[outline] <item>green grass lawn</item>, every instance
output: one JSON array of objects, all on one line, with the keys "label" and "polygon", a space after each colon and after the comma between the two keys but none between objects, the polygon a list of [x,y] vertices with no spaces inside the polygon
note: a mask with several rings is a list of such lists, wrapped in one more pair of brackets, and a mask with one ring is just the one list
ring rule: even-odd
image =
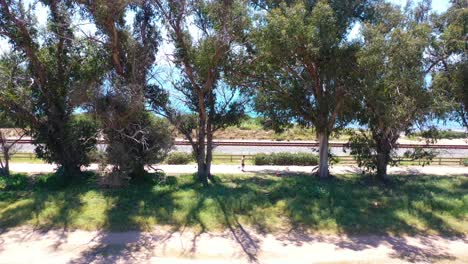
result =
[{"label": "green grass lawn", "polygon": [[10,161],[10,163],[24,163],[39,164],[43,164],[47,163],[45,161],[35,157],[31,158],[19,157],[13,157]]},{"label": "green grass lawn", "polygon": [[191,175],[170,177],[166,184],[148,184],[130,185],[126,188],[111,190],[97,187],[95,175],[68,187],[60,188],[53,175],[43,175],[38,177],[35,184],[24,182],[24,176],[17,175],[7,183],[0,186],[0,228],[29,225],[39,228],[53,228],[123,230],[148,230],[157,225],[164,225],[173,228],[191,228],[203,231],[216,230],[242,225],[266,232],[284,232],[296,228],[326,233],[367,234],[428,234],[459,235],[468,233],[468,177],[404,176],[393,176],[388,185],[382,185],[356,175],[339,176],[329,181],[321,181],[313,177],[300,175],[284,177],[258,174],[254,175],[217,175],[218,183],[205,188],[196,183]]}]

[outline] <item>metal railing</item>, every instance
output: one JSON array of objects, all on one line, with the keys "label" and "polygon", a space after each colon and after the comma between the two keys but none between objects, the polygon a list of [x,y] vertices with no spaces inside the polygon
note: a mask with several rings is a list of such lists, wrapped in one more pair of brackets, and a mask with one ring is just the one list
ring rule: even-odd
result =
[{"label": "metal railing", "polygon": [[[214,140],[214,146],[237,146],[258,147],[262,146],[267,147],[318,147],[318,142],[300,142],[296,141],[292,142],[286,141],[248,141],[250,140],[240,141]],[[447,149],[468,149],[468,144],[458,145],[436,144],[398,144],[397,147],[405,149],[412,148],[417,148],[419,147],[424,148]],[[348,143],[340,142],[330,142],[328,147],[345,147]],[[182,146],[186,145],[190,145],[189,141],[183,140],[175,140],[174,144]],[[19,141],[18,140],[18,144],[31,144],[34,142],[30,139],[23,139]],[[104,140],[99,140],[97,144],[105,144]],[[14,140],[12,139],[8,139],[7,142]]]}]

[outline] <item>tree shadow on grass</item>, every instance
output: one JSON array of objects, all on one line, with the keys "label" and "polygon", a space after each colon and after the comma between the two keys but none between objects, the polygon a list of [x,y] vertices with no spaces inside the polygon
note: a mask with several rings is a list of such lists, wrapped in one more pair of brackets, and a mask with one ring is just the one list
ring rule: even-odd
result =
[{"label": "tree shadow on grass", "polygon": [[[40,183],[32,186],[28,186],[20,190],[2,192],[2,204],[0,226],[3,230],[13,227],[28,224],[26,225],[32,226],[34,230],[43,230],[62,228],[67,231],[70,222],[77,210],[83,206],[80,195],[88,191],[88,187],[87,182],[92,175],[86,175],[81,179],[76,182],[70,183],[67,189],[65,183],[58,181],[55,174],[41,175]],[[73,187],[75,183],[79,187]]]},{"label": "tree shadow on grass", "polygon": [[[36,189],[29,193],[7,193],[0,196],[15,205],[0,210],[1,218],[0,225],[4,228],[20,225],[38,218],[37,228],[64,228],[63,236],[54,246],[57,250],[66,239],[66,229],[81,227],[76,218],[82,217],[76,213],[89,205],[90,201],[81,197],[91,191],[97,193],[102,201],[108,203],[104,212],[105,222],[99,227],[103,230],[90,244],[90,248],[71,263],[114,262],[120,259],[131,261],[150,258],[154,248],[159,248],[164,252],[165,243],[174,235],[180,236],[188,227],[192,243],[181,251],[181,256],[191,257],[197,254],[197,241],[205,233],[215,230],[227,230],[227,236],[236,241],[247,260],[256,263],[261,247],[261,234],[272,233],[285,245],[292,244],[297,246],[317,242],[331,242],[339,248],[359,251],[385,244],[393,249],[393,257],[413,262],[443,260],[452,260],[446,249],[439,246],[426,236],[429,232],[445,236],[465,238],[466,231],[450,224],[445,218],[450,217],[453,221],[463,222],[467,212],[463,200],[468,193],[466,177],[394,176],[387,186],[355,176],[340,176],[324,182],[308,175],[274,176],[258,174],[252,176],[235,176],[225,175],[218,177],[218,183],[205,188],[195,182],[191,176],[180,176],[173,183],[164,185],[142,184],[116,190],[104,190],[92,185],[73,186],[57,191]],[[345,238],[316,235],[318,230],[337,233]],[[421,237],[421,245],[413,244],[403,234]],[[160,225],[171,226],[169,231],[154,231],[154,227]],[[132,232],[117,233],[108,231],[128,231]]]},{"label": "tree shadow on grass", "polygon": [[[458,219],[463,218],[463,210],[453,207],[445,200],[458,199],[466,193],[463,179],[452,182],[449,189],[434,183],[450,180],[430,176],[422,177],[394,177],[393,181],[386,185],[371,183],[355,177],[334,178],[328,181],[321,181],[309,176],[271,177],[261,175],[249,177],[233,177],[225,176],[215,185],[205,188],[193,183],[180,184],[176,189],[161,196],[157,195],[153,197],[141,194],[146,192],[140,189],[138,197],[126,198],[119,197],[121,204],[137,203],[141,201],[153,201],[146,210],[141,211],[137,206],[123,214],[130,220],[134,215],[155,216],[159,219],[159,223],[172,225],[174,233],[189,227],[198,226],[200,231],[195,233],[189,250],[183,250],[182,256],[192,256],[196,254],[197,240],[203,233],[211,230],[202,216],[203,211],[214,209],[211,216],[228,231],[229,236],[237,242],[249,262],[257,262],[261,246],[260,241],[244,227],[245,223],[261,233],[275,232],[269,221],[276,217],[269,210],[275,210],[286,219],[278,229],[283,231],[286,226],[288,230],[276,238],[284,240],[285,244],[292,243],[299,245],[306,243],[321,242],[332,242],[339,248],[358,251],[370,248],[375,248],[383,244],[393,249],[392,257],[412,262],[429,262],[439,260],[451,260],[455,258],[447,253],[447,249],[433,243],[431,239],[424,236],[430,231],[452,237],[463,237],[464,233],[451,227],[437,212],[442,212]],[[164,238],[153,237],[147,234],[139,233],[138,242],[121,247],[117,253],[109,254],[113,259],[117,254],[127,260],[128,255],[138,252],[134,249],[143,247],[150,249],[164,243]],[[326,236],[318,236],[313,233],[325,229],[333,229],[340,234],[347,235],[345,239],[332,239]],[[92,261],[110,249],[105,247],[92,249],[82,263]],[[193,191],[192,202],[186,205],[179,200],[184,198],[175,194]],[[421,245],[414,245],[402,235],[419,236]],[[174,217],[180,209],[184,212],[183,217],[175,221]],[[115,214],[122,215],[122,207],[114,206]],[[167,214],[160,215],[157,207],[164,207]],[[412,221],[419,221],[425,228],[417,227]],[[116,216],[109,211],[110,218],[115,220]],[[259,216],[266,211],[267,215],[263,217]]]},{"label": "tree shadow on grass", "polygon": [[[314,212],[303,209],[307,204],[307,194],[300,193],[293,199],[289,200],[288,207],[291,214],[290,219],[301,219],[295,223],[302,227],[310,227],[318,224],[311,215],[322,214],[322,218],[331,218],[336,222],[337,230],[347,238],[331,241],[325,236],[316,236],[292,228],[283,239],[300,245],[314,241],[334,243],[338,248],[349,249],[358,251],[370,248],[375,248],[382,244],[387,245],[393,250],[392,257],[411,262],[430,262],[444,260],[454,260],[454,256],[447,253],[447,249],[435,243],[431,237],[426,236],[428,232],[466,241],[466,233],[454,228],[439,215],[440,211],[461,221],[466,213],[461,201],[468,193],[464,185],[467,180],[459,177],[457,181],[452,182],[451,188],[443,188],[435,184],[439,181],[451,182],[450,178],[427,176],[394,176],[392,182],[386,185],[374,184],[362,181],[335,179],[319,186],[326,186],[326,192],[313,191],[309,193],[309,198],[323,201],[327,201],[325,206],[319,206],[319,210]],[[404,235],[416,236],[420,241],[419,245],[411,244]],[[459,201],[458,207],[446,202],[454,199]],[[423,224],[424,228],[415,226],[414,220]]]},{"label": "tree shadow on grass", "polygon": [[[153,255],[154,249],[159,248],[161,252],[166,252],[166,243],[174,236],[182,236],[187,227],[197,226],[199,231],[193,234],[191,244],[180,252],[180,256],[187,257],[193,256],[196,252],[197,240],[200,235],[206,232],[206,227],[200,218],[199,213],[205,201],[206,196],[192,191],[201,187],[191,180],[180,183],[176,180],[171,185],[157,186],[150,184],[131,185],[123,189],[109,191],[105,193],[107,199],[113,200],[113,206],[106,212],[108,220],[94,245],[80,255],[80,257],[70,262],[75,264],[80,263],[113,263],[117,261],[134,262],[148,261]],[[157,225],[170,225],[169,230],[157,230],[153,228]],[[186,197],[178,195],[178,192],[192,192],[187,201],[183,201]],[[121,232],[125,230],[134,230],[127,232]],[[149,219],[156,221],[144,221]]]},{"label": "tree shadow on grass", "polygon": [[[132,226],[133,217],[137,215],[145,217],[158,217],[158,224],[171,224],[170,230],[159,234],[157,230],[145,229],[138,231],[118,233],[102,232],[97,241],[97,245],[91,247],[78,258],[69,263],[103,263],[114,262],[118,260],[129,261],[142,261],[149,260],[152,256],[152,252],[157,248],[164,252],[166,243],[176,233],[176,239],[183,237],[186,227],[190,230],[185,238],[189,238],[190,242],[187,246],[180,249],[179,256],[191,258],[197,256],[197,243],[202,235],[210,232],[214,226],[207,226],[208,217],[214,217],[216,224],[220,224],[220,228],[229,230],[227,235],[237,242],[249,262],[256,262],[259,250],[258,241],[252,237],[237,219],[224,200],[219,198],[225,194],[233,191],[218,184],[205,188],[195,182],[185,179],[185,183],[180,183],[171,191],[166,192],[162,195],[155,194],[154,189],[138,186],[138,196],[134,196],[132,191],[116,192],[112,194],[118,196],[114,206],[108,213],[111,220],[118,216],[126,216],[126,222],[133,228],[139,225]],[[105,227],[109,230],[118,230],[122,229],[121,221],[111,222]],[[131,200],[133,204],[138,204],[143,201],[148,204],[147,208],[142,210],[141,206],[135,206],[131,209],[124,207],[129,204],[127,199]],[[134,237],[128,241],[115,240],[116,235]],[[190,201],[185,200],[179,193],[191,192]],[[212,209],[216,211],[207,216],[202,216]],[[165,215],[160,214],[160,209],[164,209]],[[162,199],[169,199],[167,202]]]},{"label": "tree shadow on grass", "polygon": [[[232,179],[239,189],[257,187],[253,192],[262,192],[268,201],[257,199],[251,203],[268,207],[282,202],[284,205],[282,213],[287,216],[290,228],[277,238],[288,244],[292,243],[299,246],[305,243],[320,242],[330,242],[335,243],[337,247],[355,250],[362,250],[384,244],[388,245],[394,250],[393,257],[412,262],[444,260],[453,260],[454,257],[447,253],[447,249],[439,247],[424,235],[428,233],[435,233],[445,236],[465,239],[466,233],[453,227],[441,215],[448,215],[462,222],[467,212],[463,204],[463,199],[468,193],[465,187],[466,179],[459,176],[456,180],[450,178],[427,176],[393,176],[393,181],[386,185],[366,182],[360,178],[352,177],[335,178],[328,181],[321,181],[309,176],[295,176],[277,180],[267,180],[261,177],[253,177],[249,179]],[[346,235],[349,239],[337,241],[326,241],[327,236],[318,236],[308,231],[320,230],[335,229],[339,234]],[[419,236],[422,241],[422,246],[413,245],[406,240],[404,235]],[[370,238],[371,233],[380,235]],[[264,227],[259,229],[269,229]]]}]

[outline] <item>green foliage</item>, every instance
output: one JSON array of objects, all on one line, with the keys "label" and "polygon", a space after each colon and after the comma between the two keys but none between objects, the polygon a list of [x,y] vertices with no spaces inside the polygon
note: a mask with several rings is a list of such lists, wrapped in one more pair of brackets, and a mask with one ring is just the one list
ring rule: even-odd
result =
[{"label": "green foliage", "polygon": [[260,117],[251,117],[246,115],[245,117],[240,120],[239,124],[237,124],[237,127],[242,130],[261,130],[262,128],[262,124],[264,120],[264,118]]},{"label": "green foliage", "polygon": [[[362,7],[366,4],[366,0],[350,6],[322,1],[305,2],[301,1],[291,1],[290,5],[285,4],[275,5],[268,13],[258,31],[254,32],[253,37],[259,53],[258,75],[264,78],[257,94],[255,103],[257,111],[268,117],[272,128],[278,130],[294,121],[299,124],[313,126],[320,132],[331,133],[335,128],[339,129],[349,121],[348,111],[353,105],[353,100],[344,100],[352,98],[352,90],[355,84],[353,69],[356,49],[355,45],[346,41],[344,34],[351,22],[362,15]],[[324,90],[323,94],[318,90]]]},{"label": "green foliage", "polygon": [[[468,137],[467,133],[466,132],[447,130],[439,130],[438,129],[436,138],[447,139],[463,139]],[[418,133],[416,133],[416,136],[420,136],[425,137],[425,134],[422,132]]]},{"label": "green foliage", "polygon": [[61,172],[57,172],[59,173],[42,174],[38,176],[34,179],[35,182],[34,187],[39,189],[52,190],[59,190],[64,188],[68,185],[71,185],[70,182],[65,180],[65,177],[61,177]]},{"label": "green foliage", "polygon": [[137,178],[145,175],[144,166],[158,163],[164,160],[172,145],[173,141],[167,121],[159,119],[152,119],[149,113],[145,112],[136,112],[133,117],[130,117],[132,121],[130,125],[120,130],[112,127],[105,127],[104,130],[108,141],[108,145],[106,149],[107,155],[107,162],[115,166],[115,169],[127,174],[133,178]]},{"label": "green foliage", "polygon": [[[170,82],[171,88],[162,92],[160,86],[153,86],[146,94],[152,110],[168,117],[170,121],[191,144],[194,153],[196,157],[200,181],[207,183],[210,174],[213,137],[214,132],[231,125],[238,125],[244,114],[249,93],[248,84],[246,80],[247,73],[244,67],[251,59],[246,53],[249,29],[251,22],[247,1],[242,0],[224,1],[217,0],[211,1],[188,1],[168,0],[166,1],[153,1],[161,15],[168,34],[169,39],[175,47],[173,58],[174,65],[180,72],[180,79]],[[171,96],[168,105],[162,107],[158,99],[162,98],[169,99],[168,92],[179,96]],[[187,29],[194,26],[201,30],[195,32]],[[184,109],[174,107],[184,104]],[[187,118],[191,116],[195,119]]]},{"label": "green foliage", "polygon": [[[68,166],[79,169],[82,166],[86,166],[91,162],[90,155],[91,152],[95,151],[97,142],[98,129],[97,125],[93,120],[80,118],[77,119],[73,118],[62,128],[66,131],[63,133],[65,137],[55,144],[51,143],[37,146],[36,151],[37,157],[52,163],[58,161],[63,161],[63,163],[59,163],[59,165]],[[36,142],[51,142],[50,135],[47,131],[48,126],[43,126],[40,130],[35,132],[35,138]],[[69,171],[64,173],[70,173]]]},{"label": "green foliage", "polygon": [[463,165],[466,166],[468,166],[468,159],[464,159],[463,161]]},{"label": "green foliage", "polygon": [[[353,111],[356,107],[354,98],[356,94],[354,90],[359,86],[356,69],[356,53],[358,49],[358,44],[347,40],[346,33],[353,21],[360,19],[367,20],[364,8],[369,1],[292,1],[275,4],[270,8],[253,34],[253,40],[255,44],[257,59],[255,64],[259,83],[255,99],[255,108],[259,113],[268,118],[269,126],[279,132],[293,123],[308,127],[314,127],[317,134],[321,139],[320,146],[324,146],[328,141],[330,134],[341,129],[351,121]],[[320,167],[318,172],[321,177],[328,177],[328,149],[320,147]]]},{"label": "green foliage", "polygon": [[2,111],[0,108],[0,129],[3,128],[12,128],[16,127],[16,126],[13,120],[9,117],[5,111]]},{"label": "green foliage", "polygon": [[106,161],[106,151],[95,148],[95,149],[90,152],[89,155],[89,159],[91,163],[101,163]]},{"label": "green foliage", "polygon": [[166,159],[167,164],[175,164],[173,165],[180,164],[188,164],[194,161],[194,158],[192,154],[184,152],[170,152]]},{"label": "green foliage", "polygon": [[59,170],[54,173],[42,174],[36,175],[32,180],[33,183],[32,188],[34,189],[41,190],[54,191],[61,190],[70,186],[80,186],[86,188],[91,188],[96,186],[96,182],[97,178],[93,172],[87,171],[73,177],[63,177],[63,172]]},{"label": "green foliage", "polygon": [[466,29],[468,13],[468,6],[466,1],[452,1],[447,11],[441,14],[432,16],[432,24],[435,38],[432,44],[430,56],[428,59],[431,65],[432,73],[432,83],[433,101],[436,106],[434,110],[437,116],[451,119],[457,121],[468,129],[468,86],[466,85],[468,73],[468,56],[466,50]]},{"label": "green foliage", "polygon": [[373,24],[366,24],[363,29],[364,43],[363,47],[358,54],[358,61],[361,68],[363,81],[362,90],[365,99],[363,104],[367,107],[360,112],[364,123],[369,125],[371,131],[383,130],[385,127],[396,131],[392,133],[397,134],[405,131],[417,121],[425,116],[428,110],[429,95],[424,83],[425,72],[423,66],[423,56],[425,49],[429,46],[430,31],[427,23],[419,23],[411,19],[412,13],[402,13],[398,7],[387,4],[378,5],[380,15]]},{"label": "green foliage", "polygon": [[[350,154],[355,157],[358,166],[368,173],[378,173],[379,166],[379,154],[378,147],[375,140],[362,131],[359,133],[354,133],[350,138],[347,147],[351,150]],[[413,150],[409,150],[404,153],[403,157],[412,161],[417,161],[421,166],[428,165],[435,157],[437,152],[425,150],[424,148],[416,148]],[[387,155],[380,155],[386,161],[385,165],[396,166],[400,164],[400,159],[396,153],[396,147],[393,147]]]},{"label": "green foliage", "polygon": [[166,175],[162,172],[157,171],[159,172],[151,173],[143,173],[145,174],[138,176],[140,177],[133,177],[128,183],[133,184],[139,186],[149,186],[147,185],[152,186],[159,184],[166,184]]},{"label": "green foliage", "polygon": [[[172,145],[172,140],[168,124],[163,120],[156,118],[146,111],[145,97],[150,94],[155,96],[151,98],[154,104],[160,106],[166,103],[163,99],[147,91],[154,90],[159,91],[158,86],[149,81],[154,75],[152,71],[154,67],[158,45],[161,40],[158,28],[155,21],[158,20],[157,13],[149,2],[138,2],[124,1],[117,3],[113,1],[75,1],[88,19],[93,21],[98,29],[96,36],[104,40],[96,43],[97,49],[102,51],[102,59],[106,72],[103,76],[104,80],[96,85],[94,92],[95,96],[90,104],[90,108],[95,114],[101,125],[103,134],[108,146],[106,150],[107,157],[105,161],[113,166],[113,175],[125,182],[129,176],[135,182],[143,181],[147,174],[144,166],[162,161]],[[126,16],[130,11],[134,16]]]},{"label": "green foliage", "polygon": [[23,1],[10,1],[9,3],[3,2],[0,9],[0,35],[7,38],[13,49],[2,57],[0,68],[0,77],[2,85],[0,92],[0,106],[15,122],[20,128],[28,128],[37,148],[37,154],[48,161],[58,164],[68,178],[80,173],[80,166],[87,163],[86,152],[92,148],[93,142],[90,136],[95,129],[89,123],[73,120],[72,115],[75,109],[88,101],[87,92],[89,87],[94,87],[95,83],[100,81],[102,74],[100,60],[96,58],[99,54],[90,42],[76,37],[70,19],[72,11],[72,5],[49,1],[42,2],[44,6],[48,11],[47,29],[40,29],[33,12],[35,8],[25,8]]},{"label": "green foliage", "polygon": [[313,166],[318,164],[318,156],[308,153],[294,153],[282,152],[280,153],[274,153],[266,154],[264,153],[256,154],[254,158],[254,165],[285,165],[308,166]]},{"label": "green foliage", "polygon": [[430,112],[430,95],[425,85],[424,54],[430,43],[430,27],[424,19],[424,10],[427,10],[426,3],[422,3],[415,9],[408,8],[403,12],[400,7],[383,2],[376,6],[377,13],[372,23],[364,24],[362,32],[363,36],[363,45],[357,54],[358,64],[360,70],[361,84],[358,91],[361,108],[357,113],[357,117],[360,123],[367,126],[370,132],[369,138],[363,132],[351,140],[352,151],[358,158],[358,163],[365,168],[372,170],[376,169],[379,176],[385,177],[387,165],[392,163],[394,150],[397,146],[397,141],[401,133],[408,131],[416,124],[425,122]]},{"label": "green foliage", "polygon": [[412,161],[418,161],[419,164],[423,166],[428,165],[429,165],[436,156],[437,152],[433,151],[427,150],[421,147],[414,148],[416,149],[406,151],[403,156],[404,158],[408,158]]},{"label": "green foliage", "polygon": [[364,133],[357,133],[352,135],[349,140],[348,145],[351,151],[350,154],[355,157],[358,166],[364,169],[368,172],[374,172],[377,168],[377,157],[375,147],[375,141],[370,138]]},{"label": "green foliage", "polygon": [[16,174],[4,175],[0,174],[0,191],[17,190],[21,190],[26,188],[29,180],[27,175],[20,174]]}]

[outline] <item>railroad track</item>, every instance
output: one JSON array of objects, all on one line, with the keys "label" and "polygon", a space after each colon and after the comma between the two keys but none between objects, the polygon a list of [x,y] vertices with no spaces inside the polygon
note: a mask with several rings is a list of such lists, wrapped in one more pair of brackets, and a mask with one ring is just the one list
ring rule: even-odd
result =
[{"label": "railroad track", "polygon": [[[318,147],[318,142],[298,142],[276,141],[215,141],[212,143],[216,146],[235,146],[258,147]],[[419,147],[437,149],[468,149],[468,144],[462,145],[422,144],[398,144],[398,148],[411,149]],[[347,145],[347,143],[330,142],[328,147],[343,147]],[[181,140],[176,140],[175,145],[183,146],[186,145],[190,145],[189,141]],[[17,144],[33,144],[32,140],[28,139],[22,139],[17,142]],[[105,144],[105,141],[99,141],[98,144]],[[15,140],[11,139],[6,142],[12,142]]]},{"label": "railroad track", "polygon": [[[233,146],[264,147],[318,147],[318,142],[269,142],[247,141],[214,141],[214,146]],[[449,149],[468,149],[468,145],[449,145],[413,144],[398,144],[398,148],[414,148],[421,147],[426,148]],[[328,147],[345,147],[348,143],[343,143],[331,142]],[[190,143],[186,141],[179,141],[174,144],[179,145],[190,145]]]}]

